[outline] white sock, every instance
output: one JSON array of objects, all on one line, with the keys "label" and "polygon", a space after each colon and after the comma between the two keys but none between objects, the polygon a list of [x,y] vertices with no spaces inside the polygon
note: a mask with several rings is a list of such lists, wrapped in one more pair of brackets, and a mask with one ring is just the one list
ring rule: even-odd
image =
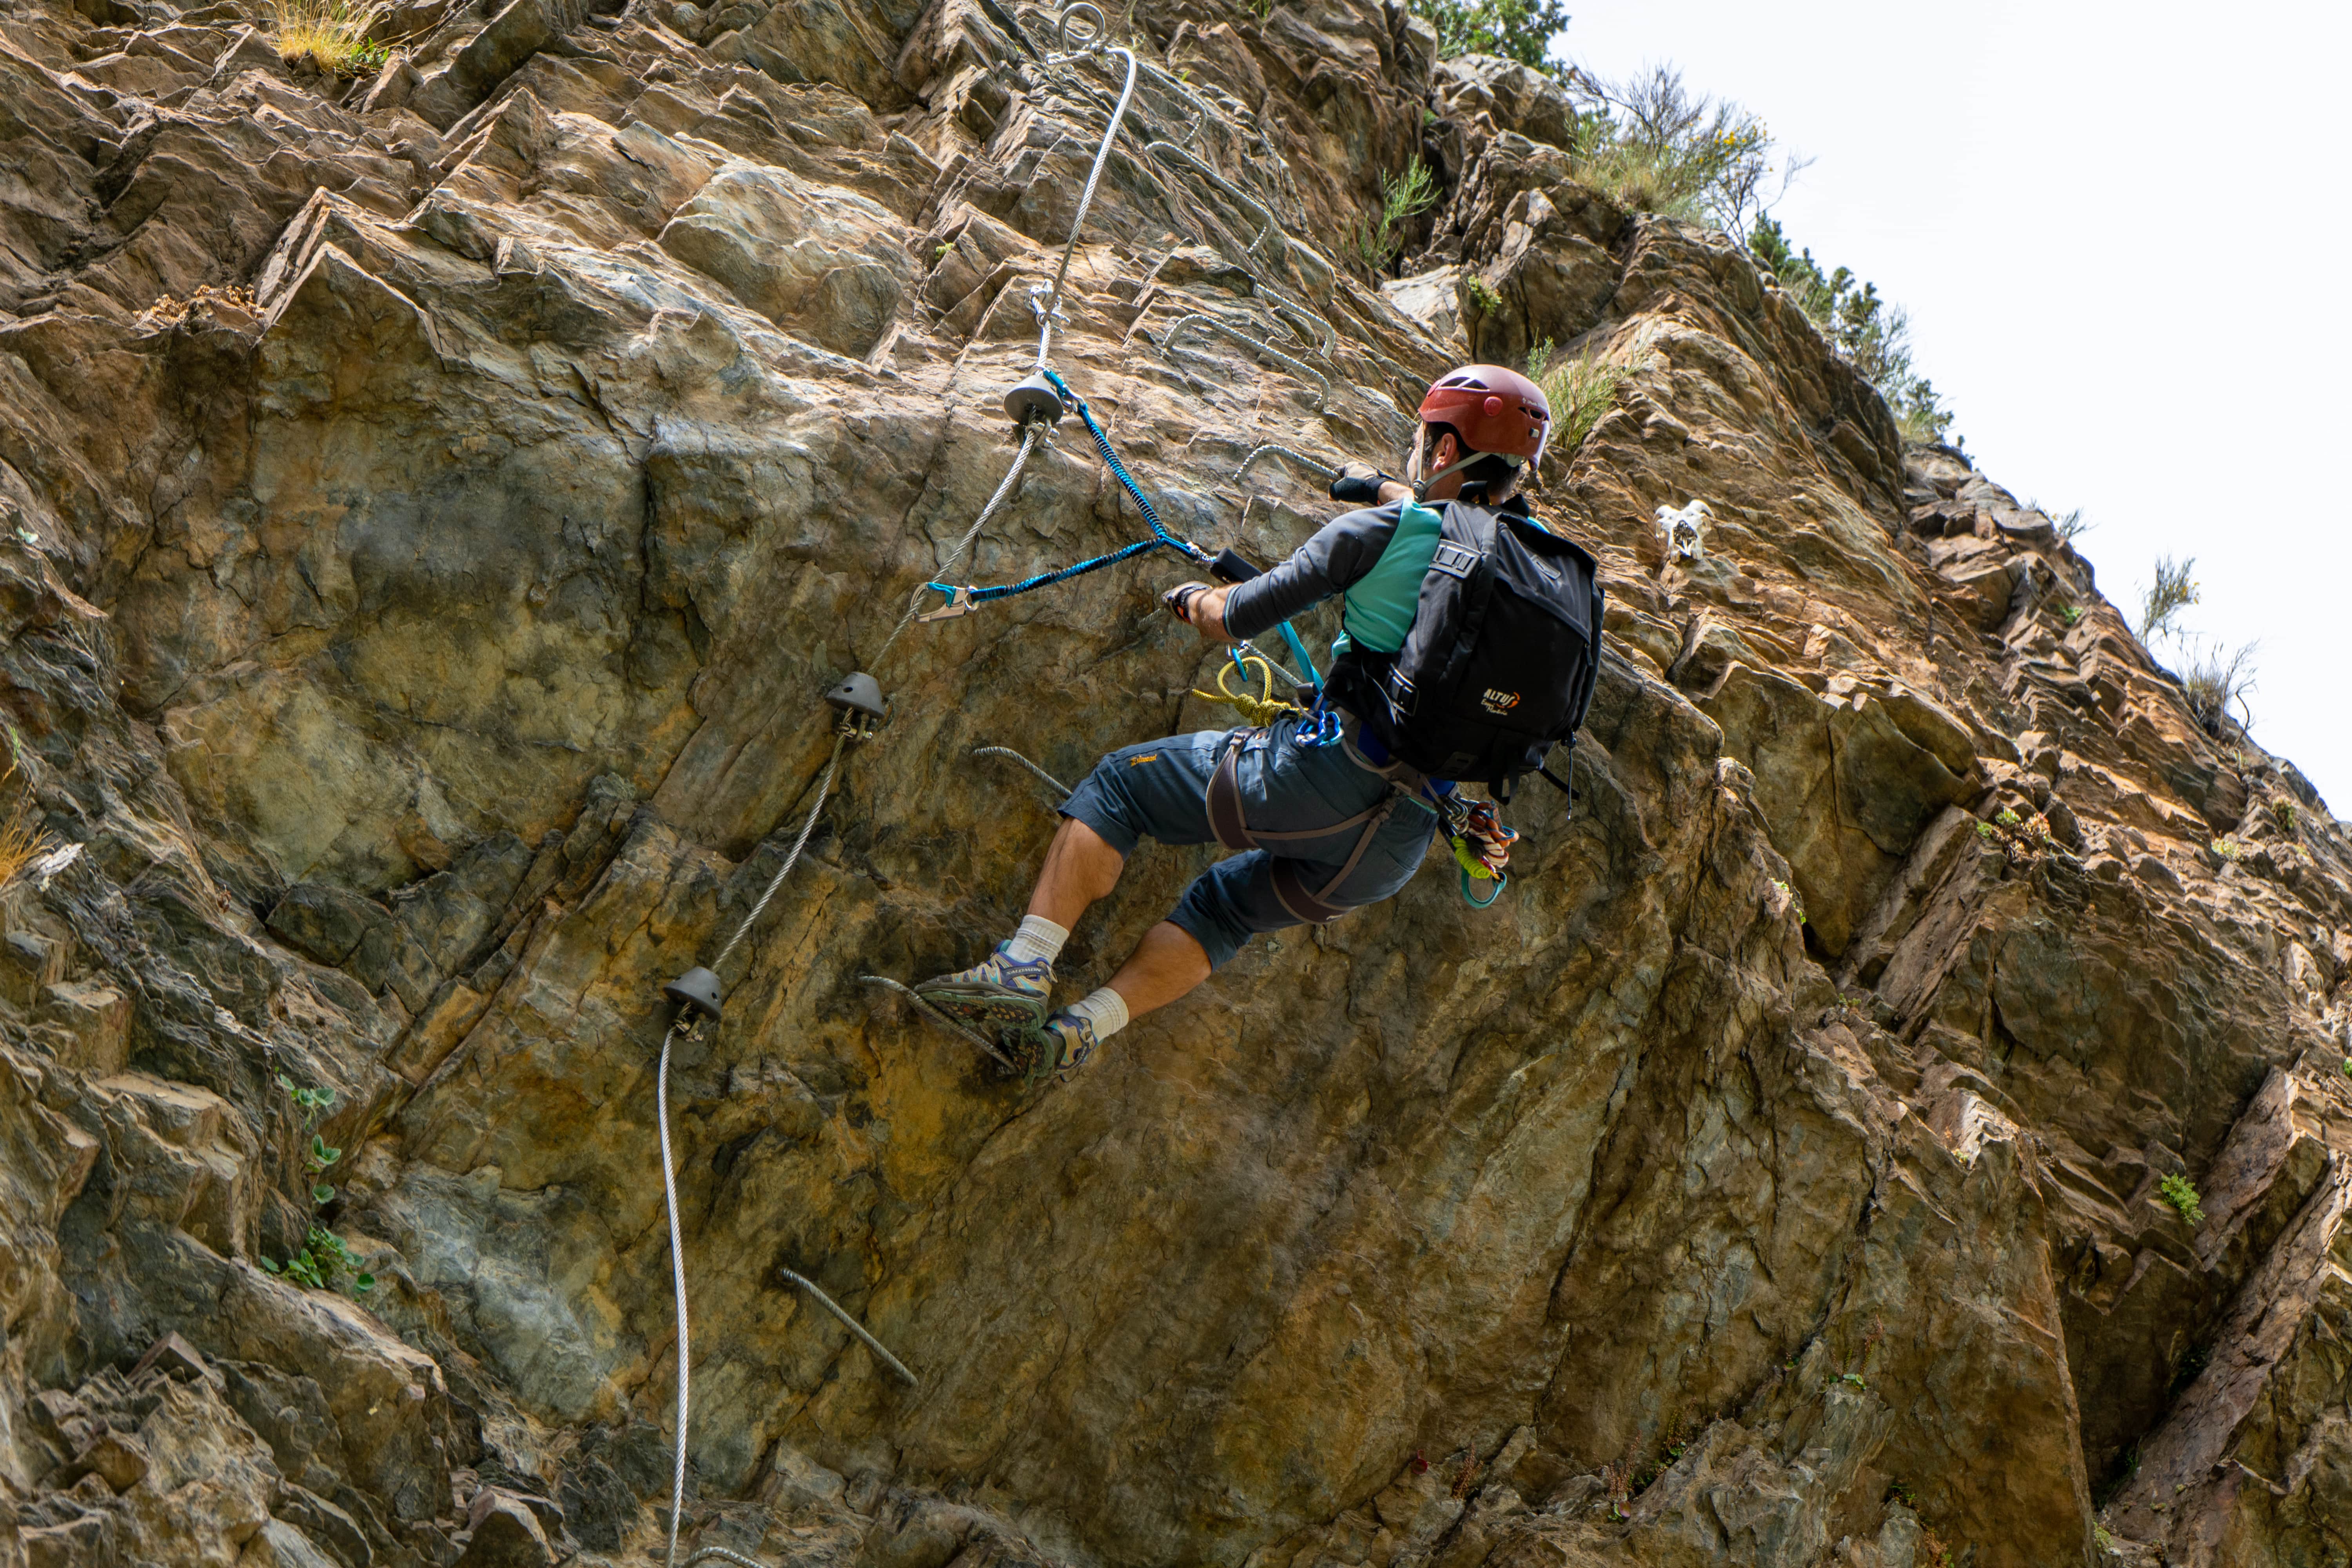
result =
[{"label": "white sock", "polygon": [[1129,1007],[1120,994],[1107,986],[1097,989],[1067,1010],[1073,1014],[1086,1018],[1092,1026],[1096,1039],[1099,1043],[1126,1026],[1129,1021]]},{"label": "white sock", "polygon": [[1024,917],[1016,932],[1004,948],[1009,957],[1024,962],[1041,959],[1050,963],[1057,958],[1069,935],[1068,930],[1039,916],[1029,915]]}]

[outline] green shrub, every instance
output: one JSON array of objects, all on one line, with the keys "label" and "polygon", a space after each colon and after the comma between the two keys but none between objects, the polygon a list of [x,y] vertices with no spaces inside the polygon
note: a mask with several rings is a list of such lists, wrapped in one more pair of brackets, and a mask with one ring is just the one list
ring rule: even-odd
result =
[{"label": "green shrub", "polygon": [[[1760,207],[1771,167],[1772,140],[1763,121],[1734,101],[1692,93],[1672,66],[1654,66],[1640,76],[1610,81],[1581,71],[1573,73],[1574,86],[1590,104],[1580,119],[1570,158],[1578,179],[1629,210],[1708,222],[1731,233],[1740,232]],[[1800,164],[1785,163],[1782,186]]]},{"label": "green shrub", "polygon": [[2204,1218],[2200,1194],[2191,1182],[2182,1173],[2168,1173],[2161,1178],[2159,1185],[2163,1200],[2175,1208],[2186,1224],[2193,1227],[2201,1224]]},{"label": "green shrub", "polygon": [[1427,164],[1416,155],[1402,176],[1392,178],[1384,174],[1381,178],[1382,205],[1377,219],[1360,222],[1350,238],[1350,246],[1368,272],[1377,275],[1391,262],[1403,247],[1405,229],[1410,221],[1433,205],[1439,197],[1434,178]]},{"label": "green shrub", "polygon": [[1757,260],[1774,274],[1785,294],[1817,325],[1834,351],[1880,392],[1907,441],[1942,441],[1953,422],[1954,416],[1942,406],[1929,381],[1914,371],[1907,313],[1880,297],[1874,284],[1860,280],[1843,266],[1826,273],[1808,250],[1794,250],[1777,220],[1759,216],[1748,232],[1748,248]]},{"label": "green shrub", "polygon": [[1410,0],[1410,11],[1430,22],[1438,32],[1440,58],[1448,58],[1473,53],[1498,56],[1540,70],[1556,71],[1559,65],[1548,58],[1550,44],[1567,26],[1570,16],[1563,0]]},{"label": "green shrub", "polygon": [[268,1272],[310,1289],[335,1290],[348,1284],[351,1293],[358,1294],[373,1289],[375,1277],[362,1268],[341,1238],[324,1227],[311,1226],[303,1250],[281,1264],[264,1258],[262,1266]]},{"label": "green shrub", "polygon": [[2137,634],[2143,642],[2175,631],[2177,616],[2180,611],[2200,601],[2200,587],[2191,575],[2196,563],[2193,557],[2176,563],[2170,556],[2162,556],[2156,561],[2154,581],[2145,594]]}]

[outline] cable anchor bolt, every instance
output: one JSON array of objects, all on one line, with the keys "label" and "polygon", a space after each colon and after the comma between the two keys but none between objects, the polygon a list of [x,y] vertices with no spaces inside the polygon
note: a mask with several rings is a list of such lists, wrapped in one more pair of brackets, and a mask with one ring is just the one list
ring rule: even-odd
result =
[{"label": "cable anchor bolt", "polygon": [[677,1007],[677,1021],[697,1027],[704,1016],[716,1022],[722,1016],[723,990],[718,976],[709,968],[696,966],[663,986],[663,994]]},{"label": "cable anchor bolt", "polygon": [[875,677],[864,671],[854,671],[824,693],[824,700],[841,713],[840,728],[842,732],[857,741],[869,740],[889,715],[888,705]]},{"label": "cable anchor bolt", "polygon": [[1003,402],[1006,415],[1015,425],[1024,428],[1034,422],[1041,422],[1049,426],[1058,423],[1067,411],[1063,396],[1041,369],[1034,372],[1008,390]]}]

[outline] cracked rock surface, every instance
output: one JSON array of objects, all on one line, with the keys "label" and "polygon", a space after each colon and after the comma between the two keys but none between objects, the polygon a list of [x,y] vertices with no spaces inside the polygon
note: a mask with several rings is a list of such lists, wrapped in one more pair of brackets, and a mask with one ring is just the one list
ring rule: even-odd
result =
[{"label": "cracked rock surface", "polygon": [[[1120,79],[1102,58],[1058,59],[1051,14],[995,0],[404,3],[377,24],[392,57],[356,80],[288,67],[242,6],[5,0],[0,56],[0,703],[42,856],[0,894],[0,1563],[498,1568],[657,1556],[667,1524],[676,1339],[654,1101],[664,982],[713,957],[782,860],[834,740],[820,692],[863,668],[892,696],[764,921],[725,964],[725,1024],[679,1046],[670,1088],[695,1332],[684,1542],[789,1564],[1443,1565],[2342,1564],[2352,1549],[2352,849],[2316,793],[2149,658],[2061,531],[1947,448],[1916,446],[1752,260],[1716,234],[1622,209],[1572,178],[1570,105],[1505,61],[1438,61],[1427,26],[1368,0],[1143,0],[1128,21],[1144,68],[1065,281],[1053,357],[1175,531],[1271,561],[1329,513],[1313,462],[1397,459],[1420,389],[1448,364],[1558,345],[1622,372],[1611,410],[1542,468],[1537,510],[1604,562],[1610,649],[1567,810],[1530,789],[1509,896],[1474,912],[1441,862],[1390,903],[1253,945],[1200,993],[1124,1033],[1072,1084],[1024,1096],[866,980],[963,965],[1016,920],[1054,818],[1040,784],[978,746],[1012,745],[1066,780],[1115,744],[1234,721],[1196,697],[1216,658],[1156,607],[1181,563],[1159,554],[890,637],[1013,461],[1001,399],[1035,352],[1031,288],[1054,273]],[[1003,583],[1148,536],[1075,421],[1063,423],[953,576]],[[1209,855],[1150,847],[1065,953],[1064,988],[1091,987]],[[1371,281],[1347,237],[1415,154],[1442,176],[1403,279]],[[916,1371],[910,1389],[779,1270],[816,1282]],[[1710,521],[1687,551],[1656,520],[1699,499]]]}]

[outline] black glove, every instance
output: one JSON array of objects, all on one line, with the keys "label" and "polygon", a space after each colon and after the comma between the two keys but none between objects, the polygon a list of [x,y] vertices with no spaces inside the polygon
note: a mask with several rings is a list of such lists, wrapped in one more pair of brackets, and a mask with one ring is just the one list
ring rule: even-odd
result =
[{"label": "black glove", "polygon": [[1383,473],[1376,471],[1368,476],[1350,474],[1343,471],[1331,481],[1328,491],[1331,500],[1374,506],[1380,503],[1380,488],[1385,482],[1393,482]]}]

